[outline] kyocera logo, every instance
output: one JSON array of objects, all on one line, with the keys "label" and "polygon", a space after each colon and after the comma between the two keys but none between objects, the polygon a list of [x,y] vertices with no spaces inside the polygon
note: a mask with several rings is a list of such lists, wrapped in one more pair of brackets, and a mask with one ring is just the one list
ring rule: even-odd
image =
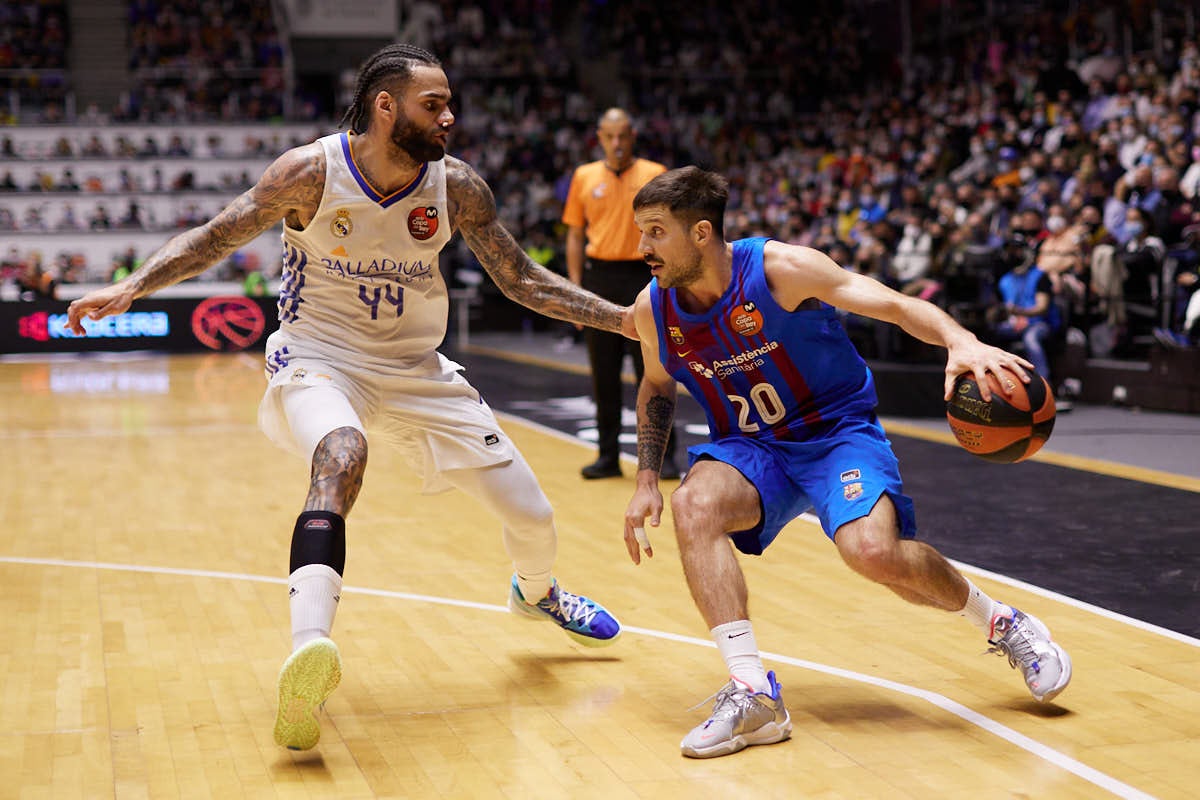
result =
[{"label": "kyocera logo", "polygon": [[[82,323],[88,337],[101,338],[120,338],[165,337],[171,332],[167,312],[128,312],[124,314],[96,320],[84,317]],[[66,329],[67,315],[38,312],[18,319],[18,336],[42,342],[55,338],[79,338],[71,331]]]}]

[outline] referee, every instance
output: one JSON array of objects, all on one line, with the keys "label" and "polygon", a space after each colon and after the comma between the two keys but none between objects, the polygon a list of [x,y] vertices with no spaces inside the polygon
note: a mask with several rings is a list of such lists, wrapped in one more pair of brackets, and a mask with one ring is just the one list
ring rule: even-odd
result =
[{"label": "referee", "polygon": [[[635,131],[629,114],[621,108],[610,108],[599,118],[597,136],[605,159],[578,166],[573,173],[561,221],[567,226],[566,257],[568,276],[575,283],[619,305],[631,305],[649,280],[648,268],[638,252],[639,232],[633,220],[632,201],[639,189],[655,176],[667,170],[663,164],[633,156]],[[632,356],[637,382],[641,381],[644,369],[639,344],[622,336],[588,327],[584,332],[592,374],[594,398],[597,410],[598,459],[580,470],[586,480],[621,476],[619,438],[622,427],[623,391],[621,376],[625,354]],[[675,439],[673,431],[669,439],[660,475],[671,480],[681,477],[674,457]]]}]

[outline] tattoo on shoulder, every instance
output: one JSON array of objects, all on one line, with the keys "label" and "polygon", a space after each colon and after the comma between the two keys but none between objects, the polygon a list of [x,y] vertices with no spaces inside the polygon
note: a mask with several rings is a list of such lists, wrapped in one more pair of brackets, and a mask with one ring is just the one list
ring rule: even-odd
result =
[{"label": "tattoo on shoulder", "polygon": [[323,194],[325,182],[325,156],[320,144],[314,143],[291,151],[275,161],[264,173],[252,191],[256,193],[256,200],[266,209],[270,209],[277,214],[282,213],[290,226],[301,228],[308,224],[318,208]]},{"label": "tattoo on shoulder", "polygon": [[454,157],[446,156],[447,189],[452,228],[458,229],[460,225],[469,226],[479,226],[496,218],[496,206],[494,196],[489,186],[470,165]]},{"label": "tattoo on shoulder", "polygon": [[272,163],[254,186],[237,197],[205,224],[173,237],[151,256],[134,275],[138,296],[144,296],[164,287],[194,276],[245,244],[283,219],[300,227],[310,221],[319,204],[324,186],[324,156],[320,146],[316,143],[286,152]]}]

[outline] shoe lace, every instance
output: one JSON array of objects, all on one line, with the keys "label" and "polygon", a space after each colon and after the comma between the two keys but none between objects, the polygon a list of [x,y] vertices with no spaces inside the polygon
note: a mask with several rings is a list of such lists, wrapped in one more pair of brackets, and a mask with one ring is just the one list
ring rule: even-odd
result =
[{"label": "shoe lace", "polygon": [[994,642],[987,652],[1005,655],[1011,668],[1030,668],[1040,672],[1039,656],[1034,646],[1033,638],[1022,621],[1014,621],[1009,630],[998,640]]},{"label": "shoe lace", "polygon": [[693,711],[705,705],[711,700],[716,699],[710,719],[716,719],[722,716],[733,716],[738,712],[744,701],[751,693],[749,689],[738,685],[735,681],[731,681],[717,691],[687,710]]},{"label": "shoe lace", "polygon": [[599,611],[595,604],[586,598],[559,589],[555,596],[550,597],[548,611],[553,614],[560,614],[569,622],[574,622],[589,626]]}]

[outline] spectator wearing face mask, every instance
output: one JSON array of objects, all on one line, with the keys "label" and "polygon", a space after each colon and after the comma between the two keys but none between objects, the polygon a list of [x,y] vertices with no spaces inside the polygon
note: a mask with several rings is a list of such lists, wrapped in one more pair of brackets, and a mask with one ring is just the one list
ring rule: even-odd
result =
[{"label": "spectator wearing face mask", "polygon": [[1085,228],[1081,220],[1072,225],[1068,222],[1065,210],[1061,205],[1050,206],[1046,224],[1046,235],[1037,251],[1035,265],[1049,277],[1055,295],[1070,301],[1073,306],[1082,303],[1085,293],[1085,285],[1082,279],[1085,265]]},{"label": "spectator wearing face mask", "polygon": [[886,217],[887,209],[880,203],[872,186],[865,183],[859,195],[859,220],[869,224],[873,224],[881,221]]},{"label": "spectator wearing face mask", "polygon": [[1115,248],[1111,259],[1092,259],[1091,286],[1098,299],[1101,312],[1110,330],[1113,350],[1128,352],[1133,348],[1139,335],[1151,331],[1158,312],[1153,290],[1154,282],[1161,274],[1162,260],[1166,251],[1162,240],[1152,234],[1149,215],[1137,206],[1130,206],[1126,211],[1123,229],[1126,239]]},{"label": "spectator wearing face mask", "polygon": [[1182,196],[1189,200],[1196,200],[1200,190],[1200,143],[1191,147],[1191,163],[1178,183]]},{"label": "spectator wearing face mask", "polygon": [[1060,309],[1054,301],[1054,292],[1049,276],[1035,265],[1037,253],[1023,235],[1015,231],[1005,247],[1006,262],[1011,268],[1000,278],[997,287],[1001,302],[990,311],[988,317],[990,325],[987,338],[994,343],[1002,345],[1018,343],[1026,356],[1040,374],[1053,384],[1046,347],[1047,341],[1059,330],[1061,323]]},{"label": "spectator wearing face mask", "polygon": [[1155,186],[1153,170],[1147,165],[1139,165],[1124,175],[1117,181],[1105,215],[1106,222],[1119,244],[1124,245],[1132,236],[1127,228],[1128,216],[1128,209],[1135,208],[1153,214],[1162,201],[1162,192]]},{"label": "spectator wearing face mask", "polygon": [[925,222],[920,213],[915,211],[909,213],[890,265],[892,281],[897,289],[906,294],[928,300],[934,299],[942,286],[933,274],[935,239],[930,223]]}]

